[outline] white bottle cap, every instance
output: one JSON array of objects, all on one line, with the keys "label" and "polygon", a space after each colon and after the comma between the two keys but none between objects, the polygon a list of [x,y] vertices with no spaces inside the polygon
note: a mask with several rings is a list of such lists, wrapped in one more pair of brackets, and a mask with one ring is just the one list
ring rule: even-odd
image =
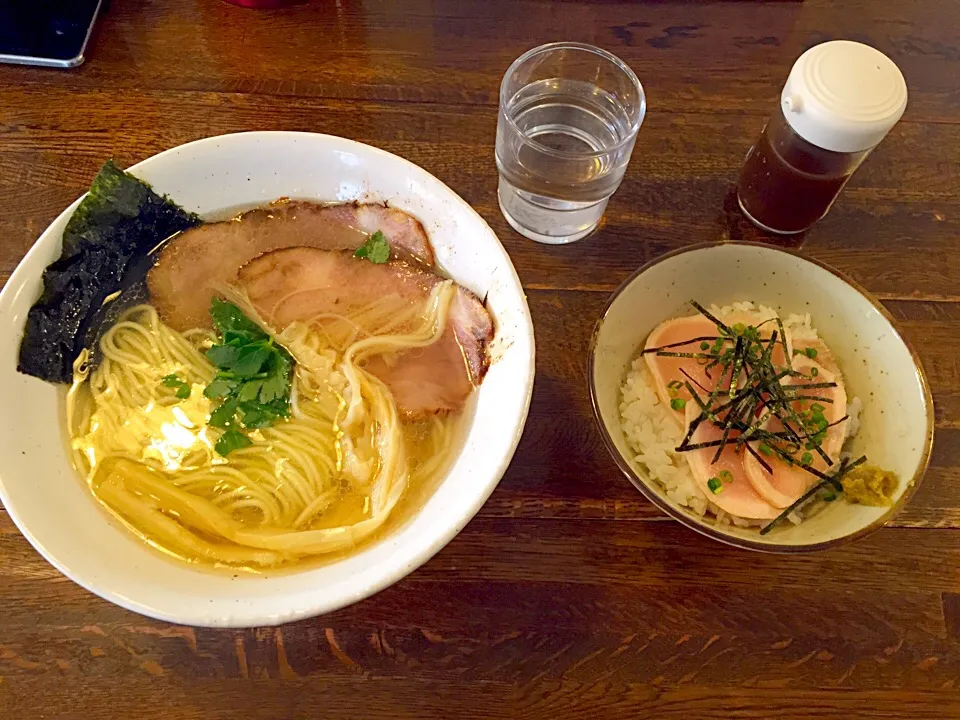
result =
[{"label": "white bottle cap", "polygon": [[839,152],[855,152],[870,149],[877,145],[902,116],[907,102],[907,88],[900,70],[886,55],[869,46],[851,41],[839,40],[819,44],[806,51],[794,64],[782,93],[781,100],[784,117],[795,132],[805,140],[823,149]]}]

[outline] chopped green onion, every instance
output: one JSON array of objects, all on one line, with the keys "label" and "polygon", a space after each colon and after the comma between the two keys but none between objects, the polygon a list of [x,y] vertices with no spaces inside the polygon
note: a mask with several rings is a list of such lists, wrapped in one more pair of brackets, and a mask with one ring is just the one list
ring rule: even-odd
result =
[{"label": "chopped green onion", "polygon": [[761,453],[765,455],[770,456],[773,454],[773,450],[765,443],[761,443],[758,448]]},{"label": "chopped green onion", "polygon": [[808,465],[812,462],[813,458],[812,454],[809,452],[805,452],[801,457],[801,464]]},{"label": "chopped green onion", "polygon": [[726,483],[733,483],[733,477],[732,473],[728,470],[722,470],[719,474],[719,478]]},{"label": "chopped green onion", "polygon": [[823,499],[826,502],[833,502],[837,499],[837,495],[833,493],[831,493],[824,496]]},{"label": "chopped green onion", "polygon": [[700,349],[704,351],[709,349],[710,345],[707,341],[701,342]]},{"label": "chopped green onion", "polygon": [[811,359],[815,359],[818,355],[818,351],[812,347],[808,347],[805,351],[806,356]]},{"label": "chopped green onion", "polygon": [[686,404],[686,400],[681,398],[673,398],[670,402],[671,409],[679,411],[684,409]]},{"label": "chopped green onion", "polygon": [[746,326],[742,323],[737,323],[732,326],[732,329],[736,335],[742,336],[746,331]]},{"label": "chopped green onion", "polygon": [[668,383],[667,387],[670,389],[678,389],[684,386],[682,382],[678,380],[675,380]]},{"label": "chopped green onion", "polygon": [[811,369],[811,376],[813,377],[817,377],[819,373],[818,369],[815,367]]},{"label": "chopped green onion", "polygon": [[719,494],[722,490],[722,483],[720,479],[716,477],[712,477],[708,479],[707,484],[708,487],[713,494]]},{"label": "chopped green onion", "polygon": [[820,403],[816,403],[810,406],[811,410],[815,413],[823,413],[825,409],[823,405],[818,404]]}]

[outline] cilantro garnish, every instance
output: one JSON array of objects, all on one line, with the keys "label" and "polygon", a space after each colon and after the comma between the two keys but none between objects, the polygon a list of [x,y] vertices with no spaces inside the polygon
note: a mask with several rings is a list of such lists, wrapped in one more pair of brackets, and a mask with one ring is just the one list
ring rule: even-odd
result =
[{"label": "cilantro garnish", "polygon": [[232,427],[224,433],[215,445],[215,451],[224,457],[234,450],[244,448],[249,446],[253,443],[248,437],[236,429]]},{"label": "cilantro garnish", "polygon": [[168,374],[161,379],[161,384],[167,387],[176,388],[175,394],[176,398],[183,400],[189,398],[191,393],[191,385],[187,382],[181,379],[175,374]]},{"label": "cilantro garnish", "polygon": [[258,326],[247,318],[238,307],[230,303],[214,298],[209,311],[220,341],[207,351],[206,356],[219,370],[204,392],[205,397],[222,402],[211,413],[208,425],[226,430],[214,448],[224,457],[234,450],[249,446],[251,442],[242,430],[268,427],[278,420],[290,416],[290,391],[293,361],[289,354]]},{"label": "cilantro garnish", "polygon": [[371,262],[377,264],[383,264],[389,261],[391,253],[390,245],[382,232],[378,230],[369,237],[354,253],[355,257],[368,259]]}]

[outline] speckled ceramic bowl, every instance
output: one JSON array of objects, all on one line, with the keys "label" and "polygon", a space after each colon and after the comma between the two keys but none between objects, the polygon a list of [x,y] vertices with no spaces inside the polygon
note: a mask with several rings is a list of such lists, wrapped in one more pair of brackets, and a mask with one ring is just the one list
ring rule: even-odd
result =
[{"label": "speckled ceramic bowl", "polygon": [[[853,282],[825,265],[778,248],[756,243],[726,243],[694,246],[662,256],[637,271],[615,291],[597,325],[591,343],[588,374],[594,410],[607,447],[628,479],[653,503],[684,524],[712,538],[743,548],[773,552],[796,552],[826,549],[863,536],[883,526],[912,497],[927,467],[933,439],[934,405],[918,358],[881,304]],[[620,416],[621,387],[631,362],[636,358],[649,333],[662,321],[693,312],[688,303],[691,298],[706,306],[746,300],[776,308],[781,314],[810,313],[814,327],[832,350],[842,370],[849,396],[862,398],[861,430],[851,442],[852,453],[866,455],[870,463],[895,471],[902,480],[891,508],[871,507],[837,501],[798,526],[787,524],[762,537],[756,529],[741,529],[702,518],[667,497],[661,486],[636,462],[622,431]]]}]

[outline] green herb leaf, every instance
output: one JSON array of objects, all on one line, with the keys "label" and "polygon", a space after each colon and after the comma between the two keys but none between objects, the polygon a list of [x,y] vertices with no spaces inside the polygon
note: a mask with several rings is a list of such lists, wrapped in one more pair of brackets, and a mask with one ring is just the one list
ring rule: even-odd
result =
[{"label": "green herb leaf", "polygon": [[268,408],[254,404],[250,405],[245,404],[241,408],[243,426],[250,429],[254,429],[267,427],[273,424],[277,417],[274,413],[270,412]]},{"label": "green herb leaf", "polygon": [[686,404],[686,400],[679,398],[673,398],[670,402],[671,409],[679,411],[684,409]]},{"label": "green herb leaf", "polygon": [[[262,343],[258,343],[242,347],[239,351],[236,362],[233,364],[232,371],[235,375],[242,378],[254,376],[263,371],[263,366],[266,362],[271,354],[272,348]],[[222,347],[231,347],[229,346],[219,346]]]},{"label": "green herb leaf", "polygon": [[289,417],[290,411],[290,406],[289,397],[284,397],[278,398],[268,403],[262,403],[263,407],[268,409],[279,418],[284,418]]},{"label": "green herb leaf", "polygon": [[220,369],[225,370],[232,371],[239,358],[240,349],[236,346],[232,345],[216,345],[207,350],[206,355],[210,362]]},{"label": "green herb leaf", "polygon": [[218,376],[204,389],[204,395],[211,399],[218,399],[223,398],[232,393],[237,388],[237,382]]},{"label": "green herb leaf", "polygon": [[240,412],[242,416],[242,423],[244,427],[253,429],[267,427],[289,415],[289,404],[284,400],[264,404],[253,401],[240,403]]},{"label": "green herb leaf", "polygon": [[289,385],[289,362],[285,360],[288,367],[285,369],[279,368],[267,378],[262,381],[259,394],[261,402],[268,403],[284,396],[288,389]]},{"label": "green herb leaf", "polygon": [[248,437],[237,430],[232,428],[225,431],[215,445],[215,451],[222,456],[226,456],[236,450],[251,446],[252,442]]},{"label": "green herb leaf", "polygon": [[721,480],[716,477],[710,477],[707,482],[708,487],[713,494],[719,494],[723,489]]},{"label": "green herb leaf", "polygon": [[218,298],[213,298],[210,310],[210,314],[215,328],[225,341],[232,341],[238,338],[247,337],[254,339],[265,339],[269,336],[255,323],[248,319],[236,305]]},{"label": "green herb leaf", "polygon": [[182,400],[190,398],[191,390],[191,385],[187,382],[181,379],[175,374],[168,374],[161,379],[161,384],[166,387],[175,388],[175,397]]},{"label": "green herb leaf", "polygon": [[258,326],[247,318],[237,306],[215,298],[209,310],[222,342],[213,346],[207,353],[208,358],[219,368],[219,372],[204,391],[206,397],[224,401],[211,414],[209,425],[234,431],[240,425],[250,429],[268,427],[278,420],[289,416],[289,408],[293,361],[285,349],[275,344],[272,338]]},{"label": "green herb leaf", "polygon": [[227,428],[232,422],[237,410],[238,403],[235,397],[231,397],[225,401],[211,413],[208,423],[210,426],[220,428]]},{"label": "green herb leaf", "polygon": [[237,394],[237,398],[239,402],[243,403],[245,402],[256,401],[260,394],[263,382],[262,380],[252,380],[243,384]]},{"label": "green herb leaf", "polygon": [[355,257],[367,259],[376,264],[383,264],[389,261],[391,253],[391,248],[386,238],[382,232],[378,230],[369,237],[364,244],[359,247],[354,253]]}]

